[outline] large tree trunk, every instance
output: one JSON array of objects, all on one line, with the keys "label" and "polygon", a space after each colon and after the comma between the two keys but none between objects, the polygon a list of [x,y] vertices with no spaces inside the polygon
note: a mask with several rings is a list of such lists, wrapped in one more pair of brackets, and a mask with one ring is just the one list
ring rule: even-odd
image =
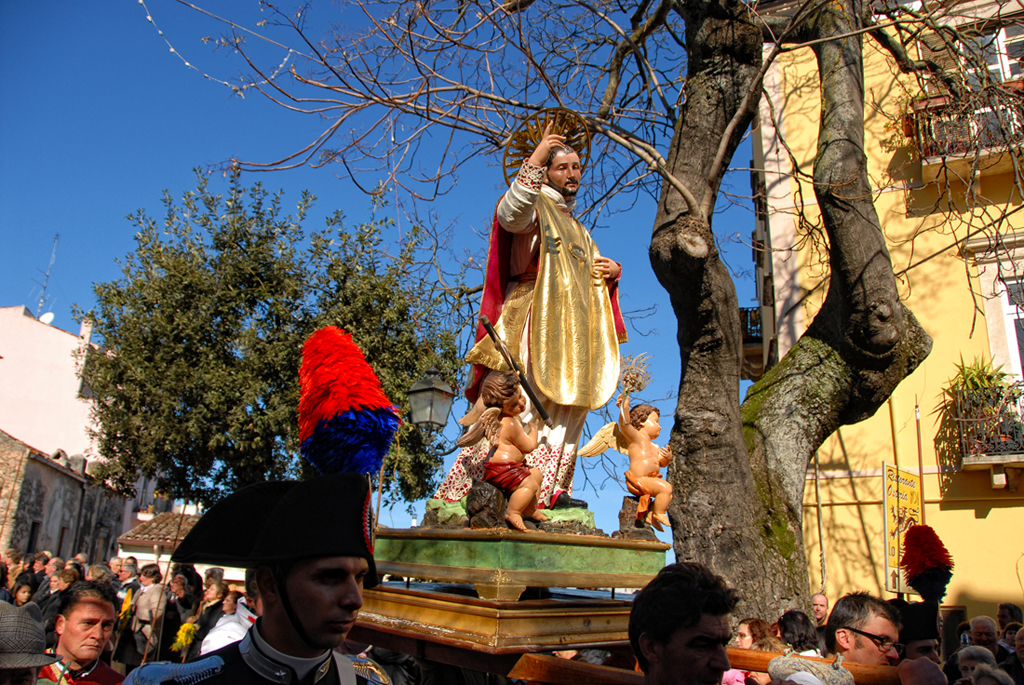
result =
[{"label": "large tree trunk", "polygon": [[[677,559],[702,561],[741,591],[745,615],[776,616],[782,609],[806,603],[808,587],[802,532],[803,475],[815,450],[839,426],[869,417],[928,353],[931,341],[899,301],[892,268],[872,202],[863,146],[863,82],[859,36],[816,45],[821,73],[824,105],[815,170],[815,186],[831,248],[832,279],[824,306],[796,347],[750,391],[740,413],[739,376],[742,343],[734,284],[714,247],[709,221],[701,221],[666,183],[649,252],[655,272],[669,294],[677,317],[682,373],[671,443],[677,458],[668,473],[676,494],[670,509]],[[718,143],[750,87],[755,88],[762,57],[761,31],[747,18],[745,5],[724,0],[720,3],[686,2],[682,5],[690,57],[686,105],[678,123],[667,163],[700,202],[717,194],[721,175],[710,179]],[[846,7],[826,6],[816,14],[809,33],[822,37],[849,32],[860,26],[860,2],[850,2]],[[755,97],[732,136],[728,159],[755,114]]]}]

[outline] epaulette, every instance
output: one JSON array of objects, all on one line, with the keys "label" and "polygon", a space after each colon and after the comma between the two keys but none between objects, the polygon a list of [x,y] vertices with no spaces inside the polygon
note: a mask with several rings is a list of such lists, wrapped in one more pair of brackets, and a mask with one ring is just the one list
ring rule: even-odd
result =
[{"label": "epaulette", "polygon": [[142,665],[131,672],[123,681],[123,685],[196,685],[220,673],[225,663],[221,656],[211,656],[196,661],[184,664],[178,664],[170,662],[153,662]]},{"label": "epaulette", "polygon": [[347,655],[354,667],[357,676],[362,678],[373,685],[390,685],[390,678],[384,669],[376,662],[368,658],[352,655]]}]

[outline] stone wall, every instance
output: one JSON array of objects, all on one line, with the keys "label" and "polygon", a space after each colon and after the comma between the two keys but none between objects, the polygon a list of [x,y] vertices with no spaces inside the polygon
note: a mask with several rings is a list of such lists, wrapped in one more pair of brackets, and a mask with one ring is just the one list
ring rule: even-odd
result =
[{"label": "stone wall", "polygon": [[25,552],[49,551],[65,559],[79,552],[85,552],[91,562],[107,558],[116,553],[116,539],[120,530],[124,500],[85,474],[85,463],[83,459],[69,458],[60,451],[52,458],[41,454],[0,431],[0,475],[4,480],[0,496],[0,548],[14,547]]}]

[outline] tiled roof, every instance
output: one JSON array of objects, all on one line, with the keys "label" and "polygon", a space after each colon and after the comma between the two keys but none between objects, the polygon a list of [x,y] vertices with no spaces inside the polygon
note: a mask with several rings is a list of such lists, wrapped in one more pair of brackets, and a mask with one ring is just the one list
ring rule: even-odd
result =
[{"label": "tiled roof", "polygon": [[150,520],[140,524],[118,538],[118,542],[122,544],[137,544],[141,543],[160,544],[166,547],[174,546],[176,541],[180,542],[201,517],[197,514],[187,514],[183,516],[179,513],[165,512],[156,515]]}]

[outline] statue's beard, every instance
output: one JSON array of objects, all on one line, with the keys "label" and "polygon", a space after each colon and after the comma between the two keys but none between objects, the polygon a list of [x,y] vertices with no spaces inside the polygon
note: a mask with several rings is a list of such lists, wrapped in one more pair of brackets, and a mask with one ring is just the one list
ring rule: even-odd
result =
[{"label": "statue's beard", "polygon": [[565,200],[570,200],[575,199],[580,188],[581,184],[577,183],[574,187],[570,188],[564,186],[560,186],[549,180],[548,179],[547,185],[560,193]]}]

